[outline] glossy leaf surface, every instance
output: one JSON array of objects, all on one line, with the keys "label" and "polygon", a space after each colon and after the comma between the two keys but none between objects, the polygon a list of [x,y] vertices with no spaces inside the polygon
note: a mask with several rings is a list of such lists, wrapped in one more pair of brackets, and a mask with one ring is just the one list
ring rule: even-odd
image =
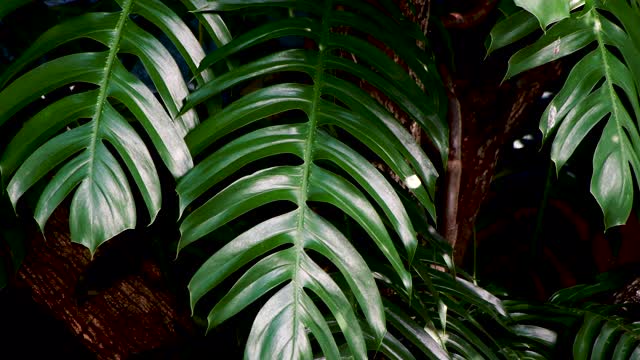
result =
[{"label": "glossy leaf surface", "polygon": [[558,21],[569,17],[569,0],[515,0],[515,4],[523,8],[535,16],[538,20],[542,28],[545,29],[551,24]]},{"label": "glossy leaf surface", "polygon": [[539,346],[534,349],[527,343],[528,349],[547,358],[552,354],[566,354],[574,359],[634,359],[640,348],[640,327],[637,322],[632,321],[635,304],[630,307],[615,305],[601,305],[590,301],[595,294],[608,294],[610,285],[605,279],[599,283],[591,285],[580,285],[565,289],[553,295],[548,303],[538,305],[519,302],[508,302],[507,307],[515,323],[513,331],[519,335],[536,340]]},{"label": "glossy leaf surface", "polygon": [[[4,151],[0,160],[0,172],[14,207],[20,198],[40,180],[47,179],[35,211],[35,217],[42,230],[54,209],[68,196],[72,194],[70,222],[72,240],[88,247],[93,253],[100,244],[125,230],[136,227],[136,206],[131,186],[135,185],[153,222],[161,206],[160,182],[151,153],[156,152],[170,172],[177,178],[194,166],[183,136],[198,123],[196,112],[190,112],[176,118],[181,102],[188,92],[176,61],[162,43],[130,19],[133,14],[140,14],[167,34],[194,70],[204,54],[193,34],[176,14],[158,0],[120,0],[121,11],[111,13],[87,13],[54,26],[43,34],[0,76],[0,97],[6,100],[0,104],[0,124],[10,121],[22,110],[60,88],[69,89],[70,94],[46,106],[26,121]],[[73,54],[50,60],[30,70],[33,63],[56,48],[81,38],[93,40],[106,47],[106,51]],[[153,91],[121,64],[119,54],[134,54],[143,65],[163,102],[158,101]],[[134,126],[125,117],[128,112],[139,122],[153,146],[149,148]],[[201,79],[208,80],[208,72],[203,72]]]},{"label": "glossy leaf surface", "polygon": [[[182,214],[180,250],[250,212],[286,202],[295,209],[258,222],[222,247],[208,259],[194,275],[189,286],[192,307],[236,272],[243,274],[208,314],[209,327],[215,327],[274,290],[256,317],[246,347],[246,358],[312,358],[313,339],[327,358],[336,358],[343,350],[337,346],[327,319],[335,319],[347,345],[346,352],[355,358],[366,358],[369,344],[381,344],[385,338],[385,313],[371,269],[360,253],[362,242],[368,242],[387,260],[406,292],[412,293],[412,280],[407,269],[417,246],[416,233],[397,192],[381,172],[339,132],[353,138],[407,182],[418,199],[435,218],[434,195],[437,170],[427,155],[390,113],[358,85],[342,78],[339,73],[353,74],[385,93],[423,127],[443,156],[447,147],[447,129],[440,115],[439,81],[430,59],[415,44],[414,39],[403,36],[389,37],[390,31],[401,35],[404,24],[389,21],[385,14],[361,1],[362,13],[335,9],[339,1],[210,1],[199,10],[204,14],[237,10],[250,11],[260,7],[292,7],[315,14],[274,19],[240,35],[205,57],[200,66],[200,71],[271,40],[294,36],[312,38],[318,46],[272,51],[235,67],[187,96],[181,115],[206,101],[252,81],[289,74],[292,80],[281,81],[247,92],[210,117],[185,137],[192,153],[203,159],[177,183]],[[332,31],[334,26],[345,26],[364,31],[387,43],[414,68],[430,91],[426,95],[402,68],[366,40]],[[362,232],[364,239],[352,239],[347,229],[337,227],[326,216],[332,212],[351,219]],[[256,165],[276,156],[290,158],[288,164],[273,162],[256,170]],[[340,51],[347,51],[367,61],[367,66],[340,56]]]},{"label": "glossy leaf surface", "polygon": [[[603,129],[593,157],[593,174],[591,184],[591,191],[602,209],[606,228],[625,223],[633,206],[634,180],[640,173],[638,119],[640,115],[638,88],[640,81],[640,45],[637,40],[638,32],[636,25],[640,22],[640,12],[626,1],[593,1],[572,13],[570,17],[560,21],[549,28],[537,41],[514,54],[510,60],[506,78],[511,77],[532,68],[580,51],[584,54],[581,60],[575,65],[561,90],[553,99],[542,116],[540,128],[546,139],[554,136],[551,153],[558,173],[590,131],[599,126]],[[514,41],[527,31],[509,35],[505,29],[496,29],[501,32],[499,46]]]}]

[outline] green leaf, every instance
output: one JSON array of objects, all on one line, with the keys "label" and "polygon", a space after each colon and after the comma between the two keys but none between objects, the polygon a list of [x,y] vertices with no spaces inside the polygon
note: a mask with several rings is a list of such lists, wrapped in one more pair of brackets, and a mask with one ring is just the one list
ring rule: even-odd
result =
[{"label": "green leaf", "polygon": [[196,17],[205,28],[212,39],[219,48],[229,42],[232,38],[229,30],[221,17],[217,14],[207,14],[195,11],[206,6],[208,2],[207,0],[180,0],[190,11],[194,12]]},{"label": "green leaf", "polygon": [[[626,306],[614,305],[602,305],[589,302],[577,303],[578,297],[589,297],[594,292],[593,288],[600,284],[578,286],[564,290],[562,296],[572,292],[574,298],[562,300],[563,305],[559,304],[559,295],[553,295],[554,303],[536,305],[523,302],[516,303],[508,301],[507,306],[515,324],[512,329],[525,336],[539,339],[536,351],[540,353],[551,352],[557,353],[559,345],[573,343],[573,359],[626,359],[633,358],[632,353],[638,349],[639,328],[636,323],[631,323],[629,319],[633,316]],[[524,344],[527,349],[532,347],[528,344]]]},{"label": "green leaf", "polygon": [[[191,152],[201,158],[198,164],[177,183],[182,218],[179,250],[211,236],[221,227],[238,222],[251,225],[232,240],[219,238],[220,247],[195,273],[189,285],[192,309],[197,310],[202,298],[211,291],[217,291],[233,274],[241,274],[227,293],[209,310],[209,328],[219,325],[261,298],[266,298],[249,335],[245,356],[249,358],[295,357],[311,358],[311,348],[320,349],[326,358],[345,356],[367,358],[366,348],[386,347],[395,354],[406,354],[406,350],[386,336],[385,314],[372,271],[362,255],[366,248],[383,255],[405,292],[412,295],[412,280],[406,265],[411,262],[418,244],[414,227],[394,187],[371,162],[369,156],[377,157],[409,184],[414,194],[435,218],[435,185],[438,173],[431,160],[402,125],[365,90],[339,77],[347,72],[380,89],[426,130],[441,154],[446,154],[448,136],[445,121],[438,116],[442,111],[439,79],[432,59],[415,45],[415,39],[404,35],[402,23],[390,22],[384,13],[362,0],[349,5],[361,5],[362,12],[336,9],[343,2],[285,1],[208,1],[198,14],[240,10],[244,13],[263,6],[290,7],[307,12],[281,20],[274,20],[241,34],[203,59],[198,72],[240,53],[247,53],[269,40],[289,36],[303,36],[316,40],[317,48],[274,50],[234,67],[189,95],[179,114],[192,110],[217,95],[234,93],[245,84],[272,75],[275,83],[240,95],[218,112],[211,115],[185,137]],[[429,91],[424,93],[405,71],[378,48],[353,36],[337,34],[330,30],[336,26],[347,26],[367,32],[391,45],[416,73]],[[351,218],[358,230],[353,232],[332,221],[334,215]],[[348,346],[340,348],[329,324],[334,318]],[[367,59],[368,64],[349,62],[338,55],[345,50]],[[255,221],[251,214],[261,211],[267,216]],[[294,73],[287,82],[277,74]]]},{"label": "green leaf", "polygon": [[[638,97],[638,86],[640,82],[640,45],[628,31],[637,34],[632,24],[640,22],[640,14],[626,2],[588,2],[582,10],[573,13],[553,26],[533,44],[517,52],[509,61],[508,78],[524,71],[574,53],[594,43],[597,47],[582,57],[573,68],[563,87],[550,103],[542,116],[540,128],[546,139],[558,131],[553,141],[551,155],[558,173],[592,129],[604,122],[602,133],[593,157],[593,175],[591,181],[591,191],[603,211],[606,228],[626,223],[633,204],[634,180],[640,173],[640,161],[637,154],[640,149],[640,136],[636,122],[640,112]],[[618,23],[611,21],[610,17],[616,18]]]},{"label": "green leaf", "polygon": [[596,39],[594,31],[594,17],[592,12],[583,12],[573,13],[570,18],[564,20],[553,26],[539,39],[535,43],[524,48],[515,53],[509,60],[509,66],[505,78],[510,78],[525,71],[571,54],[585,47]]},{"label": "green leaf", "polygon": [[440,346],[437,341],[432,338],[425,330],[413,321],[405,314],[397,308],[387,306],[386,311],[390,324],[396,329],[423,353],[427,357],[431,359],[448,359],[450,358],[445,349]]},{"label": "green leaf", "polygon": [[[182,136],[198,122],[195,111],[173,121],[172,115],[176,115],[182,99],[187,93],[186,85],[180,77],[177,63],[160,42],[129,19],[135,3],[144,8],[151,0],[122,0],[122,11],[111,13],[88,13],[55,26],[46,32],[6,70],[0,79],[5,86],[0,95],[4,100],[0,105],[0,125],[10,120],[20,111],[52,91],[68,85],[72,90],[78,83],[89,83],[96,89],[72,94],[48,105],[25,123],[0,158],[0,170],[3,180],[8,182],[7,191],[14,208],[20,198],[39,181],[54,171],[54,177],[47,180],[35,210],[35,217],[42,231],[52,211],[68,196],[72,194],[70,224],[72,240],[88,247],[93,255],[98,246],[121,232],[135,227],[137,220],[136,208],[128,176],[135,184],[147,209],[150,221],[154,220],[160,208],[161,200],[160,182],[150,150],[144,140],[113,103],[122,104],[138,120],[155,150],[173,175],[179,177],[192,167],[192,160]],[[61,45],[79,38],[88,38],[107,46],[107,52],[78,53],[51,60],[15,78],[33,62]],[[139,57],[157,88],[167,110],[141,81],[126,70],[118,58],[119,53],[131,53]],[[163,14],[146,15],[186,43],[194,37],[167,8],[158,8]],[[190,51],[183,51],[189,56],[194,52]]]},{"label": "green leaf", "polygon": [[614,352],[611,358],[615,360],[629,359],[632,353],[636,351],[640,348],[637,337],[630,333],[624,333],[620,338],[617,344]]},{"label": "green leaf", "polygon": [[543,327],[532,325],[526,325],[520,324],[511,327],[515,334],[529,338],[542,343],[546,346],[550,347],[554,346],[557,340],[557,334],[553,331]]},{"label": "green leaf", "polygon": [[595,360],[596,359],[606,358],[610,354],[618,339],[618,337],[622,331],[619,327],[619,325],[613,322],[606,322],[602,328],[600,333],[597,338],[592,350],[591,359]]},{"label": "green leaf", "polygon": [[576,336],[573,347],[573,355],[576,360],[588,359],[591,352],[591,347],[598,333],[602,320],[598,315],[588,314],[585,317],[584,322]]},{"label": "green leaf", "polygon": [[524,38],[539,28],[539,24],[535,17],[528,12],[524,11],[519,11],[500,22],[491,29],[489,46],[487,48],[487,56],[496,50],[497,50]]},{"label": "green leaf", "polygon": [[570,8],[569,0],[515,0],[516,5],[518,5],[534,15],[538,20],[542,28],[545,29],[552,23],[559,21],[570,16],[569,15]]}]

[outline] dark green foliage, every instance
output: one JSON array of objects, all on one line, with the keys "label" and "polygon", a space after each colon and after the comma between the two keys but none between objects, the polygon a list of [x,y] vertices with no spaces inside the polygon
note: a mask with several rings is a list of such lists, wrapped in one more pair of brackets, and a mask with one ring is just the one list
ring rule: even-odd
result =
[{"label": "dark green foliage", "polygon": [[[188,285],[192,310],[199,316],[204,309],[210,330],[233,318],[254,318],[246,340],[245,358],[367,358],[378,352],[391,359],[545,358],[560,352],[569,337],[575,358],[632,358],[638,355],[638,329],[621,307],[590,305],[575,301],[601,288],[583,287],[560,292],[549,304],[503,303],[452,264],[452,249],[434,232],[438,183],[448,158],[447,100],[428,41],[417,26],[405,20],[393,1],[339,0],[102,0],[96,9],[67,17],[43,33],[0,74],[0,126],[7,131],[0,146],[0,175],[7,197],[0,209],[23,206],[26,195],[37,196],[32,211],[41,230],[56,207],[70,197],[70,238],[95,252],[97,247],[125,230],[139,228],[138,217],[182,235],[177,244],[181,257],[201,259]],[[520,11],[493,29],[491,51],[506,46],[555,21],[537,42],[519,51],[510,62],[508,77],[562,56],[595,46],[577,65],[545,114],[542,129],[546,136],[557,131],[552,156],[559,169],[596,122],[607,121],[595,158],[593,192],[604,209],[607,226],[619,224],[628,217],[633,196],[632,172],[640,171],[637,131],[640,33],[633,25],[640,19],[637,2],[574,2],[571,14],[564,1],[554,1],[554,14],[530,7],[539,19]],[[22,243],[10,227],[3,227],[0,236],[0,289],[23,257]],[[424,149],[372,93],[386,97],[425,131],[429,143]],[[163,207],[179,217],[178,225],[153,223]],[[28,1],[6,0],[0,3],[0,19]],[[178,193],[177,207],[167,209],[168,198]],[[391,51],[416,75],[391,59]]]}]

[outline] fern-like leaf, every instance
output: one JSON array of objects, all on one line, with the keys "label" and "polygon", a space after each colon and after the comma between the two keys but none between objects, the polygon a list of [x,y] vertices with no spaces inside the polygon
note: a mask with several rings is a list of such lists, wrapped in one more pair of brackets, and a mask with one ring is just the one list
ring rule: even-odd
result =
[{"label": "fern-like leaf", "polygon": [[[540,128],[546,139],[556,132],[552,146],[551,155],[559,171],[588,133],[600,123],[604,123],[604,128],[594,154],[591,191],[602,208],[607,228],[625,223],[630,213],[633,202],[633,173],[637,179],[640,174],[640,160],[637,155],[640,148],[640,136],[637,123],[640,116],[638,89],[640,82],[640,32],[636,26],[640,21],[640,12],[636,6],[626,1],[587,1],[584,6],[553,26],[533,44],[519,51],[510,58],[507,77],[588,48],[594,43],[595,48],[586,54],[573,68],[563,88],[553,99],[542,116]],[[503,46],[531,31],[531,26],[509,33],[506,26],[493,33],[494,42]]]},{"label": "fern-like leaf", "polygon": [[[204,296],[234,273],[252,264],[208,314],[209,328],[218,325],[272,290],[279,289],[266,303],[256,317],[246,347],[246,358],[311,358],[310,332],[327,358],[338,358],[340,352],[321,308],[329,310],[344,335],[351,356],[366,359],[366,333],[379,345],[385,335],[384,308],[371,271],[344,229],[339,229],[311,207],[309,201],[330,204],[355,220],[391,264],[406,291],[411,292],[411,278],[393,240],[397,236],[410,264],[417,245],[416,235],[403,204],[390,183],[363,155],[340,139],[335,129],[344,130],[375,154],[405,182],[425,208],[435,217],[433,201],[437,171],[429,158],[411,136],[386,109],[358,86],[336,75],[347,73],[362,79],[382,91],[425,128],[441,157],[446,155],[447,130],[441,118],[441,86],[430,58],[415,45],[415,40],[402,35],[406,23],[391,21],[378,9],[363,1],[209,1],[201,11],[249,11],[262,6],[293,8],[290,14],[305,12],[310,16],[277,19],[239,36],[204,59],[201,70],[272,39],[300,35],[316,42],[315,49],[301,48],[278,51],[236,67],[201,87],[187,98],[183,113],[210,98],[261,76],[286,72],[305,73],[312,83],[280,82],[248,93],[209,118],[187,135],[186,140],[193,154],[199,156],[215,144],[216,148],[177,183],[181,213],[187,211],[181,226],[181,249],[248,212],[278,201],[294,203],[295,209],[257,224],[225,245],[203,264],[189,284],[192,308]],[[414,69],[431,96],[427,96],[400,66],[368,41],[332,30],[337,25],[363,31],[388,44]],[[301,165],[272,165],[239,178],[234,173],[257,160],[283,154],[293,155],[301,161]],[[289,115],[293,109],[305,113],[304,121],[288,120],[278,126],[263,120],[274,115]],[[230,183],[202,204],[191,210],[194,202],[222,182]],[[338,270],[349,289],[342,287],[320,264]],[[363,330],[359,324],[360,318],[349,300],[352,295],[368,324]],[[365,61],[367,65],[339,57],[340,51],[346,51]]]},{"label": "fern-like leaf", "polygon": [[[567,305],[552,302],[542,305],[507,302],[507,307],[512,314],[512,318],[518,324],[513,327],[515,333],[530,340],[527,347],[531,351],[538,354],[546,354],[544,358],[548,358],[550,353],[562,356],[561,354],[571,354],[573,359],[636,359],[640,352],[640,323],[628,321],[629,315],[621,316],[617,313],[625,309],[619,306],[611,305],[583,304]],[[530,346],[537,343],[537,347]]]},{"label": "fern-like leaf", "polygon": [[592,302],[597,296],[610,294],[627,282],[626,277],[615,273],[601,275],[598,283],[579,285],[557,291],[546,304],[540,304],[511,301],[504,302],[514,322],[513,333],[533,341],[525,341],[527,351],[546,358],[557,357],[579,359],[614,359],[618,360],[635,359],[640,355],[640,323],[631,319],[637,318],[638,304],[620,304],[608,305]]},{"label": "fern-like leaf", "polygon": [[[140,15],[158,27],[174,44],[194,73],[204,53],[195,37],[181,19],[159,0],[117,0],[122,10],[111,13],[87,13],[55,26],[47,31],[0,76],[0,126],[21,111],[34,106],[34,101],[63,86],[74,88],[82,82],[91,85],[77,88],[87,90],[69,95],[47,106],[26,122],[4,151],[0,163],[0,170],[10,198],[14,206],[26,191],[52,171],[57,173],[46,185],[35,211],[35,217],[42,230],[54,209],[70,194],[75,191],[71,205],[70,223],[72,240],[87,246],[93,253],[100,244],[121,232],[136,226],[136,210],[128,179],[120,164],[124,164],[140,192],[152,222],[160,208],[161,196],[159,177],[147,145],[125,117],[122,105],[139,121],[160,157],[171,173],[177,177],[186,173],[193,164],[183,136],[199,122],[194,110],[177,117],[181,104],[188,91],[176,62],[164,45],[147,31],[139,27],[131,18],[134,14]],[[91,39],[106,47],[106,51],[77,53],[50,60],[23,74],[25,68],[57,47],[80,38]],[[139,79],[125,69],[119,58],[124,53],[133,54],[139,59],[152,80],[162,101]],[[210,72],[203,72],[198,79],[202,82],[210,79]]]}]

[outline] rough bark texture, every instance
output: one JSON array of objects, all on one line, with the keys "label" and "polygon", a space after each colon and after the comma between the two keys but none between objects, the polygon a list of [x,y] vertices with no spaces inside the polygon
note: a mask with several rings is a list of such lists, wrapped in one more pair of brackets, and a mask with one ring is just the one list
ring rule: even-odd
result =
[{"label": "rough bark texture", "polygon": [[619,304],[626,304],[630,303],[635,304],[640,304],[640,277],[634,280],[623,288],[617,291],[614,295],[614,303]]},{"label": "rough bark texture", "polygon": [[462,263],[466,250],[472,239],[474,224],[482,203],[488,193],[490,184],[495,171],[501,148],[508,142],[519,128],[527,121],[538,121],[528,111],[547,88],[562,75],[562,63],[555,63],[527,72],[516,80],[499,85],[496,79],[482,87],[460,85],[458,90],[462,111],[462,172],[461,187],[458,205],[459,210],[457,221],[459,225],[458,238],[455,257],[457,263]]},{"label": "rough bark texture", "polygon": [[[122,359],[134,354],[177,344],[188,334],[193,333],[193,326],[189,317],[188,310],[178,304],[174,294],[163,284],[159,267],[147,259],[138,266],[127,266],[124,272],[122,258],[126,252],[120,250],[110,258],[110,266],[117,275],[104,289],[90,290],[92,281],[83,279],[89,268],[91,261],[88,250],[81,246],[70,242],[68,230],[68,212],[63,207],[54,213],[46,228],[46,238],[40,235],[34,236],[29,254],[26,258],[18,275],[17,287],[29,287],[33,300],[54,317],[64,323],[86,348],[95,353],[99,359]],[[98,250],[97,259],[104,254],[109,248]],[[109,272],[109,268],[99,270]]]}]

